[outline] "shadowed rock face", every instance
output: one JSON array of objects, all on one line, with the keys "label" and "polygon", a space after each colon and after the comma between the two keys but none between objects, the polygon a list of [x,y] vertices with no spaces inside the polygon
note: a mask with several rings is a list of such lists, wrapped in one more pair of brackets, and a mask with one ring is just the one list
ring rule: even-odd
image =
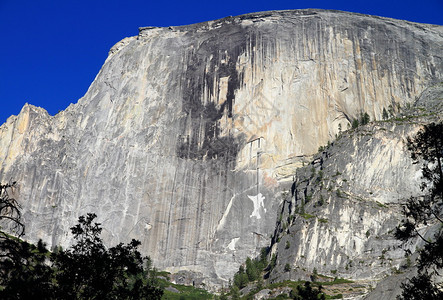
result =
[{"label": "shadowed rock face", "polygon": [[298,166],[342,129],[348,128],[352,119],[364,110],[374,119],[380,119],[384,110],[411,102],[431,83],[442,80],[443,62],[442,58],[443,32],[442,27],[340,12],[302,10],[252,14],[186,26],[165,28],[142,27],[138,36],[124,39],[113,47],[104,65],[84,97],[55,116],[50,116],[42,109],[26,104],[19,115],[10,118],[0,129],[0,180],[6,181],[12,178],[21,184],[16,193],[22,204],[29,240],[42,238],[50,245],[69,245],[71,238],[68,233],[80,214],[95,212],[104,226],[105,241],[110,244],[135,238],[141,240],[144,253],[152,257],[159,268],[173,271],[188,270],[201,273],[210,284],[228,280],[248,255],[253,256],[269,242],[268,238],[274,229],[280,200],[275,195],[288,184]]}]

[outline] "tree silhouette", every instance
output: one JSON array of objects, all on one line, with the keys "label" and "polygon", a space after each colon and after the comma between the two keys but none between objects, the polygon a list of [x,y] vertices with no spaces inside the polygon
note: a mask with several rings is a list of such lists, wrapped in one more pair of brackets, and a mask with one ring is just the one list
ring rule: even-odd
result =
[{"label": "tree silhouette", "polygon": [[51,298],[52,292],[52,270],[46,263],[49,253],[45,246],[41,241],[35,246],[19,239],[25,234],[25,227],[21,220],[21,216],[20,205],[15,199],[10,197],[10,194],[16,186],[16,182],[5,184],[0,184],[0,222],[1,226],[0,235],[0,295],[2,299],[46,299]]},{"label": "tree silhouette", "polygon": [[[421,185],[421,190],[425,192],[425,196],[419,197],[411,197],[406,203],[403,208],[403,214],[404,218],[401,223],[396,229],[395,236],[402,241],[407,241],[412,238],[417,236],[422,239],[425,243],[424,247],[419,251],[419,256],[417,264],[418,274],[407,282],[402,284],[403,293],[398,299],[443,299],[443,293],[440,284],[435,283],[432,279],[433,275],[438,275],[438,270],[443,268],[443,234],[442,230],[443,220],[442,216],[443,198],[443,171],[442,167],[443,157],[443,123],[437,124],[433,123],[425,126],[413,139],[408,138],[408,148],[411,152],[411,157],[415,163],[422,162],[422,174],[424,180]],[[440,227],[436,230],[433,239],[428,239],[420,233],[419,229],[424,226],[428,226],[440,223]]]},{"label": "tree silhouette", "polygon": [[0,292],[0,299],[55,299],[54,296],[55,287],[54,282],[54,271],[48,263],[49,252],[41,240],[38,242],[37,246],[28,243],[17,239],[10,239],[2,246],[7,249],[9,254],[8,258],[0,261],[0,271],[1,273],[0,284],[3,288]]},{"label": "tree silhouette", "polygon": [[443,171],[442,167],[443,159],[443,123],[435,124],[436,123],[431,123],[418,132],[414,139],[408,138],[408,148],[411,152],[411,157],[414,161],[414,163],[419,163],[420,159],[424,161],[422,165],[422,171],[424,180],[421,186],[422,190],[428,189],[430,196],[434,199],[438,196],[440,203],[443,197]]},{"label": "tree silhouette", "polygon": [[293,297],[293,299],[298,300],[323,300],[325,299],[325,295],[322,291],[322,285],[317,288],[312,288],[311,284],[309,281],[305,281],[304,286],[299,285],[298,287],[297,285],[297,292]]},{"label": "tree silhouette", "polygon": [[21,216],[20,205],[15,199],[10,197],[9,193],[12,192],[16,185],[16,182],[5,184],[0,184],[0,239],[7,239],[11,236],[2,230],[4,228],[17,237],[20,237],[24,235],[25,227],[21,220]]},{"label": "tree silhouette", "polygon": [[71,249],[53,255],[52,259],[56,270],[56,277],[58,284],[57,296],[61,299],[160,299],[163,293],[161,289],[154,286],[149,278],[150,274],[150,259],[142,256],[138,251],[139,241],[133,240],[126,245],[121,243],[114,247],[106,249],[100,237],[102,229],[99,223],[94,223],[95,214],[88,214],[79,218],[79,224],[71,228],[72,233],[76,242]]},{"label": "tree silhouette", "polygon": [[[155,271],[151,267],[151,260],[147,257],[143,257],[137,249],[140,244],[140,241],[133,240],[127,244],[121,243],[114,247],[106,248],[100,236],[102,229],[99,223],[94,223],[95,213],[79,217],[79,224],[71,228],[75,243],[69,250],[58,249],[51,254],[41,240],[36,246],[4,233],[5,238],[0,242],[0,299],[7,299],[161,299],[164,291],[157,286]],[[12,212],[19,213],[16,205],[8,211],[10,217]]]}]

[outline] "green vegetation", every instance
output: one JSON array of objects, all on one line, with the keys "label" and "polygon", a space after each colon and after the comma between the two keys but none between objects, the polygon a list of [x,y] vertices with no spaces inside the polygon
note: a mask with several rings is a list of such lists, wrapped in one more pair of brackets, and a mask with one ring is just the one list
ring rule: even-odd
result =
[{"label": "green vegetation", "polygon": [[325,295],[322,291],[322,287],[321,285],[316,288],[312,288],[311,284],[309,281],[305,281],[304,285],[298,285],[296,289],[296,295],[294,295],[293,299],[300,300],[318,300],[318,299],[322,300],[326,299]]},{"label": "green vegetation", "polygon": [[380,201],[376,201],[378,207],[383,208],[388,208],[388,206],[379,202]]},{"label": "green vegetation", "polygon": [[[253,280],[249,280],[249,277],[244,275],[248,273],[248,268],[259,268],[267,264],[264,264],[267,251],[268,249],[264,248],[259,258],[253,259],[247,259],[246,266],[246,270],[243,265],[240,267],[238,272],[235,274],[232,286],[228,295],[233,299],[251,299],[256,293],[265,288],[270,290],[285,287],[290,287],[292,291],[289,299],[326,299],[327,296],[321,290],[322,288],[320,283],[315,283],[300,281],[295,282],[293,281],[287,281],[279,282],[263,286],[263,273],[260,273],[257,279],[255,279],[255,288],[242,298],[240,294],[239,290],[246,286],[249,282],[254,282]],[[270,263],[262,269],[262,272],[269,271],[275,267],[277,256],[274,254],[271,259]],[[284,272],[289,272],[291,269],[291,265],[287,262],[284,267]],[[281,295],[276,298],[269,298],[272,299],[288,299],[288,295]],[[203,300],[207,298],[199,298]]]},{"label": "green vegetation", "polygon": [[[105,247],[100,237],[102,229],[100,223],[94,223],[95,213],[80,217],[77,225],[71,228],[75,244],[67,250],[57,247],[51,252],[47,250],[45,244],[40,241],[36,246],[19,240],[24,233],[24,226],[21,222],[19,206],[7,193],[7,189],[12,188],[14,184],[0,186],[0,219],[5,221],[4,215],[9,217],[15,236],[0,231],[0,251],[6,255],[0,259],[0,297],[4,299],[25,298],[32,296],[41,299],[113,299],[213,299],[213,295],[204,290],[189,286],[173,284],[159,276],[167,277],[167,273],[161,273],[152,268],[150,257],[143,257],[137,250],[141,243],[135,240],[109,248]],[[418,293],[423,293],[430,299],[443,296],[440,284],[433,282],[434,270],[443,268],[443,238],[441,230],[432,238],[423,238],[417,228],[436,222],[443,224],[440,211],[443,197],[443,159],[442,124],[429,124],[412,139],[408,139],[408,147],[415,162],[424,161],[422,169],[424,182],[420,187],[429,194],[424,197],[408,199],[403,211],[404,219],[395,234],[398,239],[406,241],[414,237],[422,238],[426,245],[419,250],[418,275],[402,285],[403,293],[400,299],[414,299]],[[249,257],[234,276],[230,292],[231,299],[241,299],[239,290],[251,283],[256,283],[255,292],[263,288],[263,278],[266,273],[272,271],[277,263],[277,255],[273,254],[269,263],[267,259],[269,249],[263,248],[259,257],[254,259]],[[291,286],[293,290],[290,297],[294,299],[342,299],[342,293],[332,296],[322,293],[322,287],[354,282],[343,278],[336,278],[332,281],[316,281],[325,279],[313,268],[312,283],[303,281],[275,283],[266,287]],[[317,218],[320,223],[327,223],[328,219],[305,213],[303,203],[298,214],[306,220]],[[365,112],[356,120],[357,126],[367,124],[370,116]],[[413,265],[408,252],[405,260],[407,268]],[[291,265],[287,262],[283,269],[286,273],[291,271]],[[316,182],[323,180],[323,172],[319,170]],[[386,260],[387,249],[383,249],[380,260]],[[335,193],[340,199],[350,194],[343,195],[338,188]],[[279,216],[284,230],[288,224],[282,222],[283,215]],[[325,201],[320,194],[319,206],[323,205]],[[387,118],[388,112],[383,108],[383,119]],[[306,196],[306,203],[312,199],[312,193]],[[384,208],[388,207],[377,201],[377,207]],[[290,241],[286,241],[285,250],[291,247]],[[368,239],[371,235],[371,231],[367,230],[365,234]],[[312,176],[316,175],[316,169],[311,167]],[[393,273],[400,273],[400,269],[392,268]],[[288,295],[279,295],[276,299],[288,297]],[[175,288],[178,292],[169,291],[168,288]],[[295,216],[288,216],[290,223]],[[352,267],[352,260],[345,267]],[[336,274],[338,270],[331,270],[331,274]],[[335,176],[342,175],[338,170]]]},{"label": "green vegetation", "polygon": [[304,281],[296,281],[284,280],[286,281],[277,282],[267,285],[266,288],[273,290],[271,289],[275,289],[285,287],[289,287],[293,289],[296,289],[299,285],[303,284]]},{"label": "green vegetation", "polygon": [[284,269],[285,272],[289,272],[291,269],[291,267],[289,263],[286,263]]},{"label": "green vegetation", "polygon": [[[271,299],[336,299],[342,299],[343,295],[341,293],[334,295],[327,295],[323,290],[324,285],[330,287],[335,285],[348,284],[355,283],[352,281],[341,278],[337,278],[332,281],[328,281],[322,282],[318,281],[314,282],[306,281],[290,281],[288,280],[280,282],[273,283],[266,286],[262,287],[270,290],[280,290],[283,288],[289,288],[292,290],[289,295],[282,295],[275,298],[268,298]],[[260,289],[255,289],[240,299],[253,299],[253,297]],[[326,276],[325,276],[317,274],[318,278],[331,278]],[[348,289],[352,291],[352,288]]]},{"label": "green vegetation", "polygon": [[[267,250],[265,247],[262,251],[261,258],[252,259],[248,258],[244,265],[247,267],[241,266],[235,276],[230,291],[226,296],[228,296],[232,299],[252,299],[256,293],[263,289],[278,290],[285,287],[288,287],[292,290],[290,294],[291,295],[281,294],[270,299],[338,299],[342,298],[342,294],[336,295],[328,295],[323,292],[323,286],[330,286],[348,283],[353,283],[353,281],[341,278],[335,278],[332,282],[331,278],[317,273],[317,269],[314,268],[311,277],[311,281],[286,281],[278,282],[263,286],[263,273],[272,270],[276,263],[277,257],[275,254],[272,256],[271,261],[263,270],[259,277],[255,281],[249,280],[247,274],[249,269],[253,269],[254,264],[263,266],[264,259],[262,258],[266,256]],[[253,282],[251,291],[246,295],[240,297],[240,290],[250,282]],[[288,272],[292,269],[290,264],[286,263],[283,269],[284,272]],[[205,296],[201,296],[202,298],[191,298],[194,299],[211,299],[209,298],[203,298]],[[317,281],[318,279],[323,280],[329,279],[330,281]],[[335,269],[333,273],[338,272]],[[259,263],[261,259],[262,263]]]},{"label": "green vegetation", "polygon": [[328,219],[326,218],[318,218],[318,221],[321,223],[328,223]]},{"label": "green vegetation", "polygon": [[342,194],[339,188],[338,190],[337,188],[336,192],[336,196],[340,198],[345,198]]},{"label": "green vegetation", "polygon": [[410,268],[412,265],[412,263],[409,255],[406,255],[406,268]]},{"label": "green vegetation", "polygon": [[312,194],[308,194],[307,196],[306,194],[306,203],[310,202],[312,198]]},{"label": "green vegetation", "polygon": [[308,220],[312,218],[315,218],[315,216],[307,213],[300,213],[298,214],[304,218],[304,219]]},{"label": "green vegetation", "polygon": [[288,241],[286,241],[285,249],[289,249],[290,247],[290,242]]},{"label": "green vegetation", "polygon": [[318,281],[317,280],[318,276],[318,272],[316,268],[314,268],[313,271],[313,273],[310,277],[312,282]]},{"label": "green vegetation", "polygon": [[[437,124],[433,123],[424,126],[417,134],[414,138],[408,138],[408,150],[411,151],[411,157],[415,163],[422,163],[422,175],[423,181],[420,188],[427,193],[424,197],[411,197],[405,204],[402,212],[404,217],[401,223],[397,228],[395,234],[396,238],[406,243],[411,238],[417,237],[421,238],[425,243],[424,247],[419,251],[419,257],[417,262],[418,274],[407,282],[401,284],[402,294],[398,299],[443,299],[443,284],[436,282],[432,279],[435,274],[440,274],[436,271],[443,268],[443,231],[438,230],[431,239],[423,237],[418,229],[424,226],[428,226],[434,222],[440,223],[441,227],[443,224],[443,220],[441,216],[441,207],[443,203],[443,123]],[[411,254],[410,251],[406,251],[407,257]]]},{"label": "green vegetation", "polygon": [[338,171],[335,172],[337,173],[332,176],[334,177],[342,175],[342,173]]},{"label": "green vegetation", "polygon": [[[214,295],[210,294],[207,290],[196,288],[192,286],[181,285],[173,284],[165,280],[159,280],[161,288],[164,288],[164,294],[161,299],[164,300],[171,300],[192,299],[199,300],[214,299]],[[177,292],[170,291],[165,288],[171,287],[179,291]]]},{"label": "green vegetation", "polygon": [[272,254],[271,260],[269,266],[269,270],[271,270],[275,268],[277,261],[277,256],[274,252],[274,254]]},{"label": "green vegetation", "polygon": [[360,123],[361,125],[365,125],[369,123],[370,119],[370,115],[369,117],[368,113],[364,112],[366,113],[361,113],[360,116]]},{"label": "green vegetation", "polygon": [[[280,289],[286,287],[291,289],[290,295],[285,294],[281,294],[274,298],[268,298],[271,299],[316,299],[314,300],[323,299],[331,299],[321,291],[322,287],[317,285],[317,284],[306,281],[282,281],[284,282],[279,282],[267,285],[268,286],[263,287],[271,290]],[[255,294],[260,290],[254,290],[244,297],[240,299],[253,299],[254,294]]]},{"label": "green vegetation", "polygon": [[[318,151],[319,153],[323,152],[327,149],[331,147],[331,145],[332,145],[330,141],[329,142],[328,140],[327,145],[323,146],[319,146]],[[337,135],[336,134],[336,138],[342,137]]]},{"label": "green vegetation", "polygon": [[127,244],[122,243],[110,248],[105,247],[100,237],[102,229],[99,223],[94,223],[95,213],[79,217],[79,223],[71,229],[75,242],[72,247],[66,250],[56,247],[52,253],[46,249],[45,244],[40,240],[36,246],[18,239],[24,234],[24,227],[20,220],[20,211],[17,202],[9,197],[8,190],[13,188],[14,184],[0,185],[0,220],[11,221],[10,226],[17,237],[12,237],[0,230],[0,250],[2,254],[0,258],[0,298],[5,299],[161,299],[163,291],[159,286],[149,257],[142,257],[138,251],[139,241],[133,240]]},{"label": "green vegetation", "polygon": [[334,278],[334,280],[333,281],[319,282],[315,282],[318,284],[322,284],[320,285],[326,286],[340,284],[350,283],[354,283],[354,281],[349,280],[341,278]]},{"label": "green vegetation", "polygon": [[299,207],[297,207],[295,211],[295,215],[296,214],[302,217],[306,220],[311,220],[309,219],[317,218],[320,223],[328,223],[329,220],[326,218],[321,218],[311,214],[303,212],[305,211],[297,208]]},{"label": "green vegetation", "polygon": [[316,183],[320,183],[323,179],[323,172],[321,169],[318,173],[318,177],[316,179]]},{"label": "green vegetation", "polygon": [[384,107],[383,109],[382,116],[383,120],[387,120],[389,117],[388,113]]},{"label": "green vegetation", "polygon": [[330,296],[326,295],[326,298],[324,299],[343,299],[343,295],[341,294],[336,294],[338,295]]},{"label": "green vegetation", "polygon": [[249,282],[253,282],[259,280],[257,279],[262,278],[262,274],[267,267],[271,268],[275,267],[276,262],[276,258],[275,253],[271,259],[271,263],[268,267],[267,254],[268,248],[262,248],[261,253],[259,257],[255,259],[251,259],[250,257],[247,257],[245,264],[240,266],[238,272],[234,275],[233,282],[233,286],[236,286],[239,290],[246,286]]},{"label": "green vegetation", "polygon": [[370,121],[370,117],[368,113],[366,112],[361,112],[359,118],[353,119],[351,125],[352,123],[352,128],[354,129],[360,126],[361,125],[365,125],[369,123]]}]

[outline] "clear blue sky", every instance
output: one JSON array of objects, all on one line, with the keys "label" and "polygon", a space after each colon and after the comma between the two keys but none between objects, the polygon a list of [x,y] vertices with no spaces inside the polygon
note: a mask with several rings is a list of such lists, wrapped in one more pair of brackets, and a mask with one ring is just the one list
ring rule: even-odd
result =
[{"label": "clear blue sky", "polygon": [[152,1],[127,0],[123,1],[111,0],[104,1],[94,0],[0,0],[0,124],[4,123],[10,115],[19,113],[25,102],[43,107],[52,115],[74,103],[85,94],[106,58],[110,48],[123,37],[138,35],[138,27],[147,26],[172,26],[189,24],[252,12],[272,10],[312,8],[334,9],[395,18],[418,22],[443,25],[443,0],[399,1],[386,0],[352,1],[296,1],[272,0],[266,1],[234,0],[178,1],[174,0]]}]

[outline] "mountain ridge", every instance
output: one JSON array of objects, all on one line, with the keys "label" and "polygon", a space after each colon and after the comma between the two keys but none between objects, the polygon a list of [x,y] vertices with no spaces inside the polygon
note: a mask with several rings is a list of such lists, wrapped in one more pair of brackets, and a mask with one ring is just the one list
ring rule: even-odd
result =
[{"label": "mountain ridge", "polygon": [[440,26],[420,25],[352,14],[309,10],[293,12],[251,14],[252,18],[235,17],[185,26],[142,29],[138,36],[124,39],[112,47],[109,55],[84,97],[53,117],[42,110],[26,104],[20,114],[0,126],[0,178],[3,182],[12,178],[20,184],[17,197],[23,204],[24,218],[28,228],[27,239],[43,238],[50,245],[69,245],[70,241],[66,233],[79,215],[95,210],[104,226],[105,241],[111,242],[134,238],[142,240],[144,253],[150,255],[159,268],[171,271],[189,270],[200,274],[208,285],[225,284],[246,257],[256,254],[269,242],[268,237],[273,234],[282,199],[279,193],[290,188],[294,174],[323,146],[350,127],[353,119],[366,111],[372,120],[382,120],[383,108],[394,114],[416,98],[428,87],[443,80],[442,35]]}]

